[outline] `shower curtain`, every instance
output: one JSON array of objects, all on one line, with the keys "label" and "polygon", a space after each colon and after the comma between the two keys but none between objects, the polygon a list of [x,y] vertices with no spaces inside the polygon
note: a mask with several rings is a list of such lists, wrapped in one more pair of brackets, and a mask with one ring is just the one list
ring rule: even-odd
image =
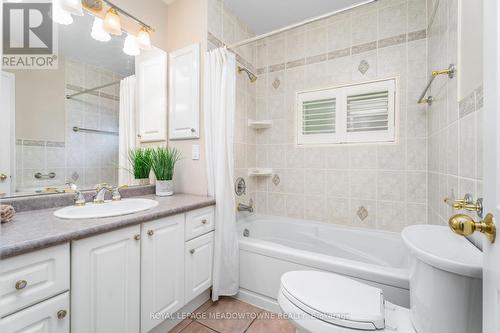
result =
[{"label": "shower curtain", "polygon": [[219,48],[205,53],[204,98],[205,126],[208,186],[208,194],[215,197],[217,201],[215,219],[216,223],[215,234],[213,279],[212,299],[216,301],[221,296],[235,295],[239,288],[239,253],[236,226],[235,199],[233,189],[234,161],[233,154],[235,103],[235,70],[236,64],[235,55],[224,48]]},{"label": "shower curtain", "polygon": [[131,172],[131,166],[128,159],[129,150],[136,147],[135,107],[136,99],[136,78],[134,74],[121,80],[120,85],[119,110],[119,162],[118,185],[131,185],[133,182],[133,175]]}]

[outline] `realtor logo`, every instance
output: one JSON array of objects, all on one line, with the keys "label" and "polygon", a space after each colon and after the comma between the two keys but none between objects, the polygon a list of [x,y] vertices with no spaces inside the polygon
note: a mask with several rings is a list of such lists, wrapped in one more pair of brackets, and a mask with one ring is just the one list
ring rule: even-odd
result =
[{"label": "realtor logo", "polygon": [[24,1],[15,3],[9,2],[3,4],[3,37],[3,45],[2,65],[4,68],[19,69],[53,69],[57,68],[57,57],[55,53],[57,49],[56,27],[52,20],[52,5],[51,1],[46,1],[30,2]]}]

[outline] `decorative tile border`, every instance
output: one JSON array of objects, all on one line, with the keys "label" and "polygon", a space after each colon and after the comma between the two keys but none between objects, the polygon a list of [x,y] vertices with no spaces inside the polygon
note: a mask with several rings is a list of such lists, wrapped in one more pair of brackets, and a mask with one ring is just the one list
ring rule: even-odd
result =
[{"label": "decorative tile border", "polygon": [[54,141],[34,140],[30,140],[16,139],[16,145],[28,146],[43,147],[65,147],[65,142]]},{"label": "decorative tile border", "polygon": [[284,63],[272,65],[266,67],[258,68],[256,71],[258,75],[280,70],[303,66],[307,64],[312,64],[334,59],[362,53],[391,46],[404,44],[405,43],[427,38],[427,34],[426,29],[412,32],[407,34],[403,34],[371,42],[353,46],[350,48],[341,49],[318,55],[306,58],[302,58]]},{"label": "decorative tile border", "polygon": [[473,91],[468,95],[459,101],[459,113],[460,119],[471,113],[480,110],[483,106],[483,86],[480,86]]}]

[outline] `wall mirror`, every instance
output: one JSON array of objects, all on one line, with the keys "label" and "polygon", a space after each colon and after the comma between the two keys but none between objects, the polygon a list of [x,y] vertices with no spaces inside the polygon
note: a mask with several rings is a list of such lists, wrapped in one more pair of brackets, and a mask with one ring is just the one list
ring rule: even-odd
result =
[{"label": "wall mirror", "polygon": [[[67,189],[66,183],[71,182],[77,185],[79,189],[93,189],[99,182],[114,185],[131,184],[129,175],[128,150],[140,144],[136,108],[137,80],[127,80],[131,75],[135,78],[137,62],[147,51],[141,50],[141,55],[136,57],[125,54],[123,50],[126,32],[107,41],[98,41],[91,36],[95,16],[87,14],[75,17],[71,25],[58,25],[59,69],[43,70],[2,70],[2,97],[1,118],[10,120],[0,122],[0,133],[11,143],[2,145],[0,152],[2,159],[0,166],[0,197],[60,193]],[[123,114],[122,105],[128,109],[127,120],[120,121]],[[121,136],[126,136],[127,145],[123,145]]]}]

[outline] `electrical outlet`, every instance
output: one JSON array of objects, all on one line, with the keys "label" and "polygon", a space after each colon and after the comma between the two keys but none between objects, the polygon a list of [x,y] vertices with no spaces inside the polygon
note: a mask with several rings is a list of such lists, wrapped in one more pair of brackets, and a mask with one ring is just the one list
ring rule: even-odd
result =
[{"label": "electrical outlet", "polygon": [[192,147],[192,160],[199,160],[200,158],[200,145],[198,144],[193,144]]}]

